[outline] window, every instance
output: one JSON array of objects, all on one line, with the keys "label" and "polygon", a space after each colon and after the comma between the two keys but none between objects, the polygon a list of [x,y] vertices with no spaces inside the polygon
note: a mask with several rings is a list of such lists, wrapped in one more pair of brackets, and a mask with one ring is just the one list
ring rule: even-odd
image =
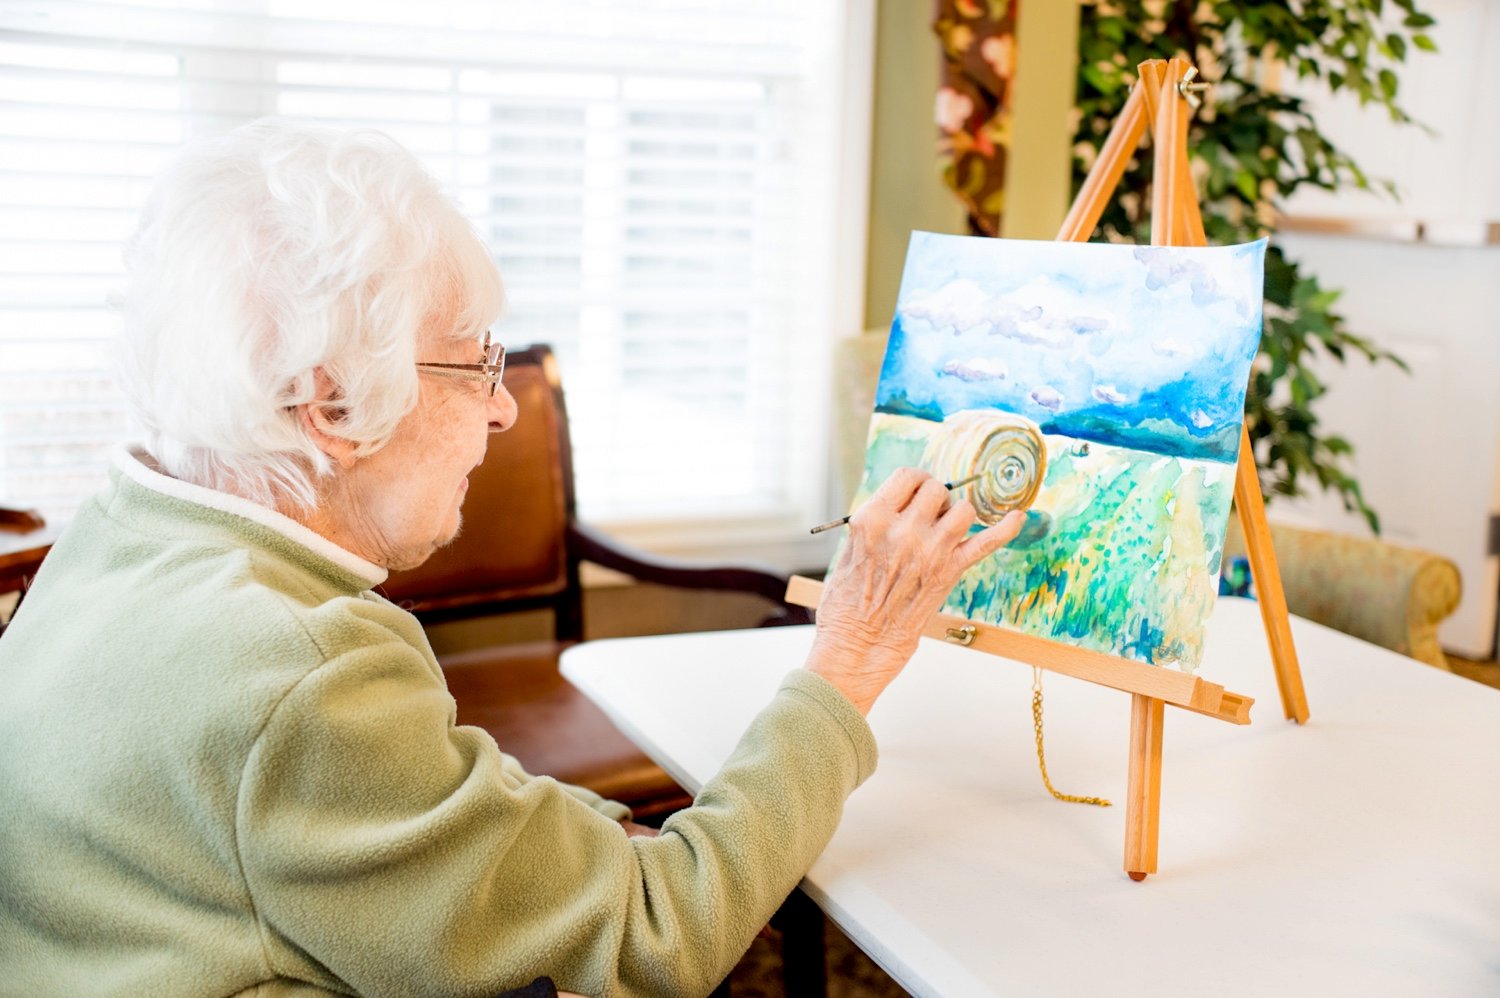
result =
[{"label": "window", "polygon": [[511,301],[499,333],[509,345],[548,341],[559,353],[572,421],[581,509],[591,520],[691,537],[694,522],[719,535],[731,520],[742,538],[779,536],[824,516],[827,358],[835,335],[857,330],[862,253],[869,44],[871,2],[652,0],[583,3],[283,0],[63,0],[10,5],[0,12],[0,498],[32,504],[61,519],[102,482],[109,448],[126,434],[123,408],[109,381],[107,341],[118,321],[108,302],[121,283],[120,248],[153,177],[182,142],[268,114],[384,129],[413,150],[454,194],[494,251]]}]

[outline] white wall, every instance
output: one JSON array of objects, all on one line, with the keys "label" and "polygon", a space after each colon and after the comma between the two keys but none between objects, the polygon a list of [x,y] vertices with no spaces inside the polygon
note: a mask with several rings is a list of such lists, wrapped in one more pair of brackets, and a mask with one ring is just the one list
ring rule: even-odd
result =
[{"label": "white wall", "polygon": [[[1490,518],[1500,513],[1500,243],[1500,108],[1493,96],[1500,88],[1500,0],[1428,0],[1423,6],[1439,20],[1432,32],[1440,54],[1413,53],[1402,76],[1403,103],[1437,134],[1392,125],[1384,113],[1308,91],[1321,124],[1370,174],[1396,180],[1403,196],[1399,203],[1369,195],[1310,192],[1285,206],[1290,217],[1346,220],[1349,235],[1288,231],[1279,241],[1329,288],[1345,289],[1339,306],[1355,331],[1400,354],[1413,369],[1410,377],[1388,364],[1373,368],[1359,360],[1323,369],[1331,388],[1323,409],[1327,429],[1345,435],[1357,446],[1357,472],[1371,504],[1381,513],[1386,538],[1439,551],[1459,564],[1465,589],[1462,605],[1440,632],[1445,647],[1471,657],[1488,657],[1494,650],[1500,559],[1487,552]],[[1273,505],[1272,518],[1364,533],[1363,523],[1326,496]]]}]

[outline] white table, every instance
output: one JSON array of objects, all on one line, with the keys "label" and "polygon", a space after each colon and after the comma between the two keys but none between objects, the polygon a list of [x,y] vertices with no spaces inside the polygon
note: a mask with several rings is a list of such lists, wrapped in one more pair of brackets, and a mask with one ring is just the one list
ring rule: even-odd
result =
[{"label": "white table", "polygon": [[[1056,675],[1045,679],[1048,770],[1061,791],[1114,798],[1110,809],[1055,802],[1041,787],[1034,754],[1028,667],[929,640],[869,716],[882,753],[877,773],[850,798],[839,831],[802,886],[833,920],[903,986],[917,995],[1500,995],[1500,693],[1305,621],[1292,620],[1313,717],[1303,728],[1283,720],[1257,609],[1245,600],[1223,599],[1212,619],[1202,675],[1257,699],[1248,728],[1167,707],[1158,873],[1137,885],[1121,872],[1130,696]],[[716,772],[752,716],[807,651],[812,629],[800,627],[590,642],[565,653],[562,671],[683,786],[695,791]]]}]

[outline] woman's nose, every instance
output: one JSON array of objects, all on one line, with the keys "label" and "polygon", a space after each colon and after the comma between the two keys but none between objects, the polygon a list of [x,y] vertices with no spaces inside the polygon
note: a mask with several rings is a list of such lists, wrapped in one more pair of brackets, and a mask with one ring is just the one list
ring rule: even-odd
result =
[{"label": "woman's nose", "polygon": [[502,383],[488,400],[487,405],[490,432],[504,432],[513,426],[518,416],[518,407],[514,398]]}]

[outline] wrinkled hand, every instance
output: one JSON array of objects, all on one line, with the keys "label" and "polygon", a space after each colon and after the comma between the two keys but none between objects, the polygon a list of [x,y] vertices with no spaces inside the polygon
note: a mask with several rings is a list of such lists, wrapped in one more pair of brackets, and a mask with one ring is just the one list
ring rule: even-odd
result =
[{"label": "wrinkled hand", "polygon": [[950,495],[941,482],[914,468],[897,470],[849,520],[849,534],[841,558],[824,587],[817,613],[817,632],[806,668],[826,678],[864,714],[911,658],[923,629],[966,569],[1012,540],[1022,528],[1025,513],[1013,510],[1002,521],[970,537],[968,532],[977,515],[966,499],[948,504]]}]

